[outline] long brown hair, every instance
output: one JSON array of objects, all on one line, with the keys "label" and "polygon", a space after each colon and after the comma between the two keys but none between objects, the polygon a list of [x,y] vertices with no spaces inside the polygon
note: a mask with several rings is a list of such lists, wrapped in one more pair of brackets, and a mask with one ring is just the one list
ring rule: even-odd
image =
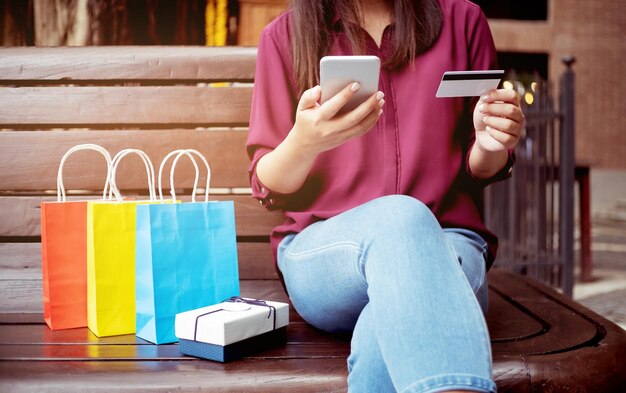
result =
[{"label": "long brown hair", "polygon": [[[356,0],[292,0],[292,51],[296,81],[300,92],[318,83],[319,61],[322,56],[326,55],[332,44],[333,19],[337,13],[341,27],[348,37],[355,54],[363,54],[365,45],[364,31],[360,27],[361,16],[360,1]],[[393,18],[395,25],[393,48],[391,55],[382,65],[389,69],[399,68],[407,64],[419,54],[430,48],[436,41],[440,33],[443,17],[437,0],[393,0]]]}]

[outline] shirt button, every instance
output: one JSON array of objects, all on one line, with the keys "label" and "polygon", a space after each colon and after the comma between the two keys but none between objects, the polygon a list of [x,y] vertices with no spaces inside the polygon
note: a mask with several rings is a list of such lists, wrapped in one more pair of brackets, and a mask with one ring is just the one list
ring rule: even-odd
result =
[{"label": "shirt button", "polygon": [[274,200],[273,199],[269,199],[269,204],[272,205],[274,204]]}]

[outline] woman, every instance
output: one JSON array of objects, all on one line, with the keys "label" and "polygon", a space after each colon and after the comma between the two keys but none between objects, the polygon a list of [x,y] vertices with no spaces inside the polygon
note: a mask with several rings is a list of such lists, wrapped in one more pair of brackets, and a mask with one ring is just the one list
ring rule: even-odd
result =
[{"label": "woman", "polygon": [[[496,58],[491,32],[479,7],[465,0],[294,0],[291,8],[264,29],[259,44],[248,145],[253,195],[270,209],[283,209],[287,221],[271,233],[278,268],[294,307],[303,318],[318,328],[332,332],[353,331],[348,367],[348,388],[354,392],[383,392],[496,391],[491,375],[491,349],[483,313],[487,304],[486,272],[495,258],[496,238],[484,227],[480,212],[482,186],[508,176],[513,162],[512,150],[520,136],[524,120],[517,95],[511,90],[493,90],[476,101],[460,98],[435,99],[436,90],[444,70],[494,69]],[[360,86],[354,82],[320,106],[319,61],[323,55],[375,54],[383,61],[378,92],[350,113],[334,116]]]}]

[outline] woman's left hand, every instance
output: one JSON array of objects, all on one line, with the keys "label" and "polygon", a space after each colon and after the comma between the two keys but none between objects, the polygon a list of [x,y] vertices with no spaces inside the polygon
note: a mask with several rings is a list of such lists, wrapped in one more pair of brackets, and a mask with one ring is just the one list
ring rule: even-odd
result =
[{"label": "woman's left hand", "polygon": [[474,110],[473,119],[474,125],[476,132],[476,143],[482,150],[493,152],[505,150],[515,147],[519,141],[525,122],[524,116],[520,106],[520,96],[513,90],[507,89],[491,90],[481,97]]}]

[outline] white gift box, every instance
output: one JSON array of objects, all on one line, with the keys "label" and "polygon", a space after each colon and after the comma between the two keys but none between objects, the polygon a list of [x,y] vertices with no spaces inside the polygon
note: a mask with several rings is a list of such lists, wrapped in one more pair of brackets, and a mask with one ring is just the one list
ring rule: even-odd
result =
[{"label": "white gift box", "polygon": [[284,303],[237,297],[233,297],[225,302],[177,314],[175,321],[175,333],[179,341],[179,349],[181,353],[197,357],[224,362],[230,361],[271,346],[286,339],[286,327],[289,322],[289,305]]}]

